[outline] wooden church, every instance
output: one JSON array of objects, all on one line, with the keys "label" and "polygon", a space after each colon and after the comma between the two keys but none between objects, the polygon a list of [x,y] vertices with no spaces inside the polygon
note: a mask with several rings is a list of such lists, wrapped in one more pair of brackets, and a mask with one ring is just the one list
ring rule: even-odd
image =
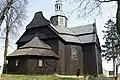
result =
[{"label": "wooden church", "polygon": [[45,18],[42,13],[43,12],[36,12],[32,21],[26,26],[26,30],[24,33],[16,43],[18,47],[17,48],[14,52],[7,56],[8,63],[7,68],[7,73],[10,74],[29,74],[46,75],[57,74],[72,75],[76,75],[79,69],[79,71],[82,76],[84,74],[89,75],[98,74],[102,74],[102,66],[101,53],[101,49],[98,36],[97,35],[96,27],[95,23],[87,25],[74,27],[70,28],[67,28],[67,19],[63,12],[62,7],[62,2],[61,0],[57,0],[55,6],[55,14],[50,19],[50,21],[45,19]]}]

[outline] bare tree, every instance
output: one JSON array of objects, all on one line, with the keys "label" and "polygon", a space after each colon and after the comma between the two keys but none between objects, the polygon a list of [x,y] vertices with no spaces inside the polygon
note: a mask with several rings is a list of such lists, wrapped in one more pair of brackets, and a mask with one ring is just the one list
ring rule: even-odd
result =
[{"label": "bare tree", "polygon": [[19,34],[20,29],[23,28],[22,26],[26,17],[26,12],[25,8],[26,10],[26,5],[23,3],[18,3],[20,4],[16,3],[18,4],[14,4],[5,16],[5,21],[6,25],[5,32],[6,36],[5,37],[5,42],[4,57],[4,67],[3,72],[6,73],[7,72],[6,69],[6,63],[7,65],[6,58],[8,50],[9,42],[9,38],[10,34],[16,36],[14,37],[19,36],[16,34]]},{"label": "bare tree", "polygon": [[[1,0],[0,3],[0,8],[1,6],[0,11],[0,28],[1,30],[1,26],[3,21],[5,17],[9,11],[14,5],[19,5],[23,3],[28,3],[27,2],[27,0]],[[26,4],[24,4],[24,5],[25,5]]]},{"label": "bare tree", "polygon": [[70,16],[71,16],[73,12],[77,11],[78,15],[78,18],[85,16],[87,16],[85,17],[92,15],[96,15],[94,14],[99,15],[101,12],[101,4],[106,3],[112,2],[116,2],[117,7],[116,20],[116,24],[117,30],[120,36],[120,0],[65,0],[68,1],[70,3],[75,3],[79,5],[71,12]]}]

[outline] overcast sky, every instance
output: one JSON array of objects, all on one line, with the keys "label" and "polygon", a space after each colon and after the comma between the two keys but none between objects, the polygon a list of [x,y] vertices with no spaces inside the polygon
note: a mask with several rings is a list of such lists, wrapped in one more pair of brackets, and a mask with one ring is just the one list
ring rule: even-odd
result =
[{"label": "overcast sky", "polygon": [[[74,12],[72,16],[68,18],[68,27],[72,27],[82,25],[91,24],[89,23],[94,23],[95,19],[96,20],[96,24],[99,38],[100,39],[100,43],[103,44],[104,42],[105,41],[101,38],[103,38],[103,34],[101,30],[104,30],[104,26],[105,22],[111,18],[114,19],[116,19],[112,17],[115,17],[116,13],[116,7],[115,3],[109,3],[104,4],[101,6],[103,14],[102,12],[102,15],[91,19],[92,18],[85,19],[81,18],[83,19],[79,18],[81,19],[77,19],[77,14],[75,13]],[[54,10],[55,0],[29,0],[28,6],[27,9],[27,16],[28,16],[26,21],[25,24],[23,31],[25,30],[25,26],[31,21],[35,13],[39,11],[42,11],[45,18],[49,20],[52,15],[54,14]],[[63,2],[64,7],[63,8],[64,12],[66,16],[69,16],[69,12],[71,12],[71,10],[76,6],[70,6],[72,5],[65,3],[67,2]],[[112,63],[107,63],[103,62],[103,68],[105,68],[109,70],[112,70]],[[3,48],[0,47],[1,48],[0,51],[0,65],[2,65],[3,59]],[[14,51],[15,47],[13,50],[13,48],[9,48],[9,53],[13,51]],[[2,40],[0,44],[3,44],[3,42]],[[18,40],[16,38],[16,40],[14,42]],[[21,36],[23,33],[22,31]]]}]

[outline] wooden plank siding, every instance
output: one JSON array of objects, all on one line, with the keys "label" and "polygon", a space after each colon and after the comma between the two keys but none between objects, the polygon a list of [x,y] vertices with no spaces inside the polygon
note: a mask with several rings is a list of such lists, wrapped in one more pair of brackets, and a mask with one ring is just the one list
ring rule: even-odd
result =
[{"label": "wooden plank siding", "polygon": [[[30,59],[28,59],[28,74],[36,74],[40,75],[38,74],[45,75],[49,75],[57,73],[57,67],[58,61],[57,60],[48,58],[46,59],[38,58],[40,59],[32,58]],[[42,67],[39,66],[39,62],[37,61],[42,60]]]},{"label": "wooden plank siding", "polygon": [[58,48],[58,44],[59,46],[58,41],[59,41],[58,38],[53,38],[49,39],[43,39],[43,41],[51,47],[53,52],[55,52],[58,56],[59,53]]},{"label": "wooden plank siding", "polygon": [[[88,43],[90,44],[86,44],[82,45],[83,54],[83,58],[84,70],[84,74],[92,74],[90,75],[100,74],[102,71],[101,67],[97,67],[99,66],[103,66],[100,64],[98,66],[98,58],[99,56],[99,59],[101,54],[96,52],[100,51],[95,47],[95,43]],[[98,54],[99,54],[99,55],[98,56]]]},{"label": "wooden plank siding", "polygon": [[[29,58],[25,57],[21,56],[23,57],[14,57],[8,58],[7,72],[9,74],[27,74],[28,70],[28,59]],[[18,60],[18,66],[16,66],[16,60]]]},{"label": "wooden plank siding", "polygon": [[[81,46],[76,44],[70,43],[66,43],[60,39],[61,40],[57,39],[51,39],[47,40],[44,40],[44,42],[48,44],[48,45],[52,47],[52,49],[59,57],[58,70],[59,74],[70,74],[75,75],[77,71],[77,68],[80,68],[80,74],[83,74],[83,55],[82,51]],[[79,59],[75,60],[72,60],[71,57],[71,52],[72,46],[75,46],[77,51],[77,58]]]},{"label": "wooden plank siding", "polygon": [[[60,56],[59,63],[59,74],[65,74],[65,53],[66,55],[65,51],[65,47],[64,43],[59,40],[59,51],[58,49],[59,53],[59,58]],[[68,55],[68,57],[69,57],[69,56]]]},{"label": "wooden plank siding", "polygon": [[[48,74],[48,75],[57,73],[58,69],[57,68],[58,63],[58,59],[57,59],[50,57],[45,57],[31,56],[21,56],[17,57],[12,57],[7,60],[9,60],[7,68],[7,73],[10,74],[32,74],[36,75],[35,74],[37,75],[42,74],[40,75]],[[37,61],[42,60],[42,67],[39,66],[39,62]],[[16,66],[16,60],[18,60],[18,66]]]},{"label": "wooden plank siding", "polygon": [[[65,70],[66,74],[76,75],[78,67],[79,69],[80,67],[80,74],[83,74],[83,55],[80,45],[72,44],[67,44],[65,47],[65,56],[64,54],[65,58]],[[72,47],[75,47],[76,49],[77,54],[75,55],[77,56],[76,59],[72,59],[72,54],[71,56],[72,52]]]},{"label": "wooden plank siding", "polygon": [[96,44],[95,46],[96,56],[97,66],[98,64],[97,68],[98,67],[97,71],[98,69],[98,74],[103,74],[102,69],[102,61],[101,56],[102,58],[101,53],[98,46]]}]

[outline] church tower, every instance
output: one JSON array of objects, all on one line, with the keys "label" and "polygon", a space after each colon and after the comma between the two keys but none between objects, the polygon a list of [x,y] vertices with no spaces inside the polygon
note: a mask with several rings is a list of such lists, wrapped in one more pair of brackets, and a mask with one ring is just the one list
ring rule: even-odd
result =
[{"label": "church tower", "polygon": [[50,22],[55,26],[62,27],[67,27],[67,19],[63,11],[63,7],[62,0],[56,0],[55,7],[55,14],[50,18]]}]

